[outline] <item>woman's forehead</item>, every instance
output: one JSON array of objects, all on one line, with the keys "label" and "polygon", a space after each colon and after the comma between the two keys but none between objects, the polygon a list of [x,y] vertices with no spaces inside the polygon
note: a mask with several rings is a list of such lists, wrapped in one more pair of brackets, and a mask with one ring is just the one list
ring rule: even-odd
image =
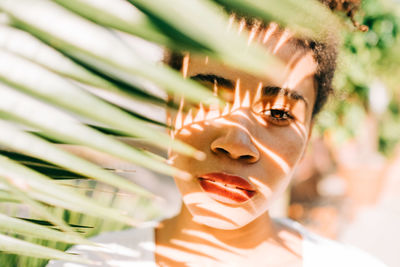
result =
[{"label": "woman's forehead", "polygon": [[[270,86],[282,88],[286,90],[290,90],[299,95],[302,95],[310,105],[312,107],[315,100],[315,91],[314,76],[317,66],[311,53],[298,53],[294,52],[291,58],[287,57],[286,61],[282,60],[285,64],[285,68],[279,72],[282,76],[272,81],[265,74],[265,77],[255,76],[245,72],[232,68],[221,63],[203,56],[186,56],[186,63],[183,67],[185,76],[192,78],[202,76],[206,76],[211,78],[205,81],[216,82],[219,86],[228,87],[227,84],[231,84],[231,87],[235,87],[239,81],[242,89],[247,90],[254,94],[256,89],[262,84],[262,86]],[[280,53],[288,54],[292,51],[290,47],[288,51],[284,51],[287,46],[283,46]]]},{"label": "woman's forehead", "polygon": [[[240,24],[244,27],[239,27],[239,34],[243,34],[245,28],[249,29],[244,33],[248,35],[248,43],[255,42],[264,48],[266,52],[273,54],[280,62],[283,66],[281,70],[276,69],[280,67],[277,63],[273,62],[270,63],[271,73],[275,73],[274,77],[269,77],[276,82],[280,82],[276,85],[284,85],[288,72],[296,67],[297,63],[307,57],[310,67],[315,61],[313,58],[313,52],[298,41],[289,30],[279,28],[279,26],[275,23],[270,23],[267,27],[262,27],[258,24],[254,24],[253,26],[248,26],[243,23]],[[242,71],[236,70],[216,61],[207,59],[209,57],[192,55],[184,59],[182,70],[184,76],[191,75],[187,71],[194,73],[197,72],[199,73],[207,69],[211,72],[224,70],[226,74],[232,77],[237,76],[241,76],[243,80],[253,80],[256,78]],[[261,82],[266,81],[267,75],[264,77],[258,77]],[[309,73],[316,70],[316,68],[305,70]],[[190,65],[190,70],[186,69]]]}]

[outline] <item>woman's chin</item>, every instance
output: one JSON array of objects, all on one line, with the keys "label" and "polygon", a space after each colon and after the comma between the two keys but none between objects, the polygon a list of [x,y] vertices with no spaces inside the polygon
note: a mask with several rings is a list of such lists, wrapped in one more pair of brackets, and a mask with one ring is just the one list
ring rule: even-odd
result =
[{"label": "woman's chin", "polygon": [[233,230],[241,228],[252,222],[252,221],[265,212],[265,209],[259,209],[265,207],[256,207],[252,201],[247,202],[241,205],[231,205],[219,202],[209,197],[209,195],[202,192],[185,195],[183,198],[183,203],[191,215],[192,219],[195,223],[201,224],[212,228],[226,230]]}]

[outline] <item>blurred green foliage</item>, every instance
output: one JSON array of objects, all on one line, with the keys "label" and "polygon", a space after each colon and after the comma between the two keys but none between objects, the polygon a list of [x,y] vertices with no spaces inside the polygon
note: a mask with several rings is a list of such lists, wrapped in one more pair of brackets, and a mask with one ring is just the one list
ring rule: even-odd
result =
[{"label": "blurred green foliage", "polygon": [[[318,126],[320,132],[329,131],[334,135],[336,141],[340,143],[356,136],[363,130],[361,126],[367,116],[373,116],[378,122],[378,143],[379,151],[389,156],[400,139],[400,95],[399,91],[400,71],[400,42],[399,31],[400,27],[399,4],[389,0],[364,0],[361,7],[356,16],[356,20],[370,28],[367,32],[362,32],[354,28],[349,21],[349,27],[354,29],[347,32],[344,37],[344,42],[340,52],[337,71],[335,79],[335,95],[328,104],[328,108],[320,114]],[[378,114],[371,106],[371,102],[378,101],[371,91],[372,86],[379,86],[378,90],[385,90],[379,96],[387,99],[388,103],[383,105],[384,110]],[[380,99],[382,103],[385,99]]]},{"label": "blurred green foliage", "polygon": [[[148,199],[136,197],[132,195],[119,191],[112,187],[93,180],[75,180],[64,183],[78,188],[86,195],[107,206],[125,210],[128,214],[146,221],[151,220],[159,216],[158,212],[153,209],[152,203]],[[116,231],[128,228],[127,224],[119,223],[114,221],[64,209],[60,207],[48,207],[49,211],[61,218],[79,233],[86,238],[97,235],[102,232],[111,231]],[[24,267],[37,266],[45,266],[50,260],[15,254],[7,254],[3,252],[0,255],[0,266],[3,267],[19,266]],[[3,203],[0,207],[0,212],[18,218],[28,218],[33,219],[33,222],[46,226],[49,222],[44,221],[27,207],[23,207],[18,203]],[[62,242],[40,239],[33,236],[28,236],[14,233],[10,231],[8,235],[36,244],[51,248],[55,248],[59,250],[64,251],[73,245]],[[51,228],[57,229],[56,226],[50,225]]]}]

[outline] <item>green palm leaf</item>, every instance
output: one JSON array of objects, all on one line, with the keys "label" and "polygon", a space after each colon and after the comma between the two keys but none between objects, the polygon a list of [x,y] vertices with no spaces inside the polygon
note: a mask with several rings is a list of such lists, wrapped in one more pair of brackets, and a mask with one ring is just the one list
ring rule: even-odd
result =
[{"label": "green palm leaf", "polygon": [[104,170],[96,165],[84,160],[65,151],[33,135],[31,135],[15,128],[5,122],[0,120],[0,127],[2,130],[0,133],[0,144],[25,154],[46,160],[54,164],[58,165],[82,175],[93,178],[112,185],[122,188],[135,194],[146,196],[151,196],[152,194],[145,190],[136,186],[124,179],[110,172]]},{"label": "green palm leaf", "polygon": [[44,134],[61,141],[69,143],[83,144],[131,162],[136,163],[153,170],[170,175],[180,176],[185,178],[189,175],[162,162],[153,159],[149,157],[144,153],[134,149],[114,139],[89,128],[81,124],[77,120],[61,111],[18,92],[14,89],[0,83],[0,109],[4,114],[8,114],[29,125],[31,125],[43,131]]},{"label": "green palm leaf", "polygon": [[268,21],[274,21],[293,29],[296,33],[305,35],[311,38],[318,39],[322,39],[327,37],[332,34],[339,32],[342,27],[337,18],[324,6],[317,1],[309,0],[295,1],[297,0],[271,0],[267,1],[249,0],[214,0],[214,1],[225,5],[232,9],[258,17]]},{"label": "green palm leaf", "polygon": [[28,33],[9,26],[0,24],[0,47],[27,59],[62,75],[93,86],[104,88],[111,88],[114,86],[107,81],[89,71],[64,55],[55,49],[45,44]]},{"label": "green palm leaf", "polygon": [[28,206],[34,210],[34,214],[38,214],[42,218],[47,220],[56,226],[61,230],[71,235],[72,236],[76,236],[76,233],[61,219],[57,216],[50,212],[44,205],[37,201],[27,194],[20,188],[24,183],[18,183],[18,180],[12,180],[12,178],[2,178],[0,175],[0,179],[6,187],[7,191],[12,197]]},{"label": "green palm leaf", "polygon": [[0,234],[0,250],[4,253],[10,253],[23,255],[41,258],[49,258],[74,262],[85,264],[90,264],[94,262],[88,260],[81,257],[75,255],[62,252],[58,250],[34,244],[15,238],[6,235]]},{"label": "green palm leaf", "polygon": [[89,198],[77,193],[73,190],[62,187],[54,183],[51,178],[45,176],[15,162],[3,156],[0,156],[0,179],[8,183],[16,185],[21,190],[25,192],[31,198],[53,205],[59,206],[68,209],[93,215],[94,216],[99,216],[131,225],[137,225],[138,222],[134,219],[123,214],[123,212],[112,209],[102,206]]},{"label": "green palm leaf", "polygon": [[88,241],[81,237],[76,235],[72,235],[55,230],[24,220],[19,219],[4,215],[5,214],[0,214],[0,227],[3,231],[11,233],[16,233],[39,238],[56,241],[72,244],[81,244],[94,245],[95,243]]},{"label": "green palm leaf", "polygon": [[138,36],[147,40],[170,47],[176,47],[176,42],[167,36],[160,32],[160,29],[145,15],[132,5],[130,5],[127,1],[119,0],[115,0],[111,2],[107,0],[90,1],[86,0],[71,0],[67,1],[63,0],[52,0],[78,14],[91,20],[99,24]]},{"label": "green palm leaf", "polygon": [[[207,49],[202,51],[211,55],[234,67],[250,72],[257,75],[268,75],[270,79],[275,80],[279,72],[283,70],[283,66],[278,59],[268,53],[258,45],[254,43],[248,44],[248,35],[237,35],[237,27],[234,23],[230,31],[227,30],[227,26],[228,18],[222,12],[221,8],[208,1],[194,1],[176,0],[173,5],[170,2],[161,0],[156,1],[136,0],[128,0],[133,4],[160,24],[159,27],[171,34],[178,32],[187,38],[201,44]],[[202,20],[207,17],[207,24]],[[268,67],[274,63],[274,68]],[[209,25],[213,25],[211,31]]]},{"label": "green palm leaf", "polygon": [[140,106],[133,110],[144,116],[151,116],[151,114],[142,112],[143,106],[147,106],[152,109],[159,109],[164,107],[157,107],[161,104],[165,107],[165,101],[157,98],[151,98],[147,95],[143,96],[122,90],[117,86],[111,82],[95,74],[82,66],[78,64],[55,49],[47,45],[28,33],[9,26],[0,24],[0,47],[15,54],[27,59],[63,76],[79,82],[82,87],[87,88],[91,91],[99,92],[100,96],[105,94],[112,95],[112,100],[117,97],[125,102],[130,101],[129,105],[123,105],[132,108]]},{"label": "green palm leaf", "polygon": [[[136,53],[117,38],[110,31],[76,15],[47,0],[36,0],[35,4],[26,9],[26,7],[32,1],[26,0],[21,0],[13,1],[3,0],[0,4],[0,8],[9,13],[15,20],[15,25],[30,32],[65,53],[84,62],[99,71],[104,72],[112,76],[134,84],[138,83],[137,78],[132,80],[132,75],[151,81],[172,93],[178,93],[195,102],[202,101],[204,102],[217,101],[210,91],[201,86],[197,83],[187,80],[183,80],[177,72],[162,65],[157,65],[148,61]],[[71,32],[70,27],[75,27],[75,30]],[[59,23],[47,23],[50,21],[56,21]],[[80,25],[76,27],[74,25]]]},{"label": "green palm leaf", "polygon": [[[0,50],[0,79],[26,92],[40,97],[47,101],[63,107],[80,115],[114,128],[138,137],[144,138],[149,142],[164,148],[171,146],[181,152],[190,155],[196,154],[196,150],[187,145],[180,142],[171,142],[168,135],[150,128],[146,123],[129,115],[115,107],[97,98],[59,76],[29,61],[14,55],[8,52]],[[96,109],[91,108],[95,105]]]}]

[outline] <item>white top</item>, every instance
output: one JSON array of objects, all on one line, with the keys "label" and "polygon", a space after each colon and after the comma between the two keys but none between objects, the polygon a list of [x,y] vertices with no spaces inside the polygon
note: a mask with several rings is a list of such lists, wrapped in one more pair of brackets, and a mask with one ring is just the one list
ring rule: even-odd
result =
[{"label": "white top", "polygon": [[[104,245],[104,248],[82,245],[72,247],[68,252],[77,253],[90,259],[97,262],[101,262],[100,266],[125,267],[135,266],[144,267],[156,267],[154,254],[155,248],[155,242],[154,227],[146,227],[144,228],[137,228],[114,232],[103,233],[91,239],[92,241]],[[372,267],[385,267],[386,265],[370,255],[357,248],[324,238],[310,232],[298,223],[289,219],[274,219],[299,232],[303,238],[303,267],[351,267],[355,266]],[[70,263],[62,261],[50,261],[47,267],[74,267],[91,266],[74,263]]]}]

